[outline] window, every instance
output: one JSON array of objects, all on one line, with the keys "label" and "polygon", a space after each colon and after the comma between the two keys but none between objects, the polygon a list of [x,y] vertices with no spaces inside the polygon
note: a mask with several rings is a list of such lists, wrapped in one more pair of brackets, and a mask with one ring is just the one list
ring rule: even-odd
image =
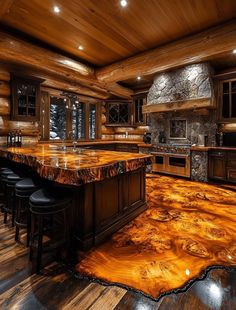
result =
[{"label": "window", "polygon": [[137,125],[145,125],[146,123],[146,115],[142,113],[142,108],[146,103],[146,94],[141,94],[133,97],[133,101],[134,117],[134,124]]},{"label": "window", "polygon": [[58,97],[50,97],[49,120],[49,138],[52,140],[64,140],[62,139],[71,140],[90,140],[98,138],[98,121],[97,123],[98,113],[99,109],[97,108],[99,104],[87,103],[75,103],[71,98],[70,102],[69,99],[64,97],[56,98]]},{"label": "window", "polygon": [[77,140],[80,139],[85,139],[85,104],[81,103],[79,103],[75,110],[72,111],[72,127],[73,139]]},{"label": "window", "polygon": [[221,119],[228,119],[226,120],[232,119],[236,119],[236,80],[228,80],[230,81],[226,81],[222,82],[221,86],[221,90],[220,107],[220,113]]},{"label": "window", "polygon": [[109,102],[107,103],[108,119],[108,124],[111,125],[130,125],[130,103],[126,102],[116,103],[118,102]]},{"label": "window", "polygon": [[56,140],[59,139],[65,139],[66,137],[66,107],[63,99],[62,98],[56,99],[58,98],[53,98],[51,99],[50,110],[50,139]]},{"label": "window", "polygon": [[95,104],[90,104],[89,109],[89,139],[95,139],[96,137],[96,108]]}]

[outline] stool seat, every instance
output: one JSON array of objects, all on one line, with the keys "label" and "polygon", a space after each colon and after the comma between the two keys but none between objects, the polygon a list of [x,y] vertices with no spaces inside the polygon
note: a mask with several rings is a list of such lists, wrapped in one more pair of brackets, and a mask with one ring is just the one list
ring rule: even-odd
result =
[{"label": "stool seat", "polygon": [[0,173],[7,169],[9,170],[9,168],[7,167],[1,167],[0,169]]},{"label": "stool seat", "polygon": [[16,190],[21,190],[21,191],[25,190],[29,191],[27,190],[32,190],[38,187],[36,183],[30,178],[26,178],[17,182],[15,186]]},{"label": "stool seat", "polygon": [[57,204],[65,204],[71,200],[71,196],[70,198],[71,193],[61,188],[55,189],[57,188],[55,188],[49,192],[46,188],[42,188],[35,192],[30,196],[30,203],[36,206],[49,206]]},{"label": "stool seat", "polygon": [[10,174],[14,174],[14,172],[10,169],[6,168],[8,169],[4,169],[4,170],[0,172],[1,176],[4,176],[2,177],[9,175]]},{"label": "stool seat", "polygon": [[[37,246],[34,247],[37,249],[37,273],[39,273],[41,268],[41,263],[43,252],[50,250],[55,250],[60,248],[64,245],[69,248],[69,232],[67,216],[67,209],[71,204],[72,196],[72,192],[64,188],[60,187],[55,187],[53,186],[47,189],[43,188],[36,191],[31,195],[29,200],[31,221],[30,246],[30,258],[32,261],[33,255],[34,241],[37,235]],[[52,238],[49,238],[49,243],[52,245],[46,248],[45,247],[45,243],[43,241],[43,235],[47,232],[48,234],[51,230],[52,233]],[[55,232],[54,230],[56,224],[60,226],[59,235],[55,236]],[[49,221],[50,226],[46,225],[46,220]],[[61,220],[63,221],[62,227],[61,224]],[[61,217],[61,219],[60,221],[58,217]]]},{"label": "stool seat", "polygon": [[10,173],[7,177],[7,183],[13,183],[13,184],[23,179],[18,175],[14,173],[12,174]]}]

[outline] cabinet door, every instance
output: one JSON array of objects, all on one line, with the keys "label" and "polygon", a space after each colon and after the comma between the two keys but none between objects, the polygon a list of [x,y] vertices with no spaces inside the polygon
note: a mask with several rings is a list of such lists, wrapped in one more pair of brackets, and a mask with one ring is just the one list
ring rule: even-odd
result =
[{"label": "cabinet door", "polygon": [[226,178],[226,165],[225,154],[222,152],[218,152],[209,155],[209,178],[214,179],[225,180]]},{"label": "cabinet door", "polygon": [[236,168],[227,168],[227,180],[232,182],[236,182]]}]

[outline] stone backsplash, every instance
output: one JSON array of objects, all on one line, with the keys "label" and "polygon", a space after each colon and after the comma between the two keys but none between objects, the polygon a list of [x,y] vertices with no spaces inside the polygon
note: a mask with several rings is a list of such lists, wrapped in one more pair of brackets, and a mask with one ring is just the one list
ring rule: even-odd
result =
[{"label": "stone backsplash", "polygon": [[[158,139],[160,132],[164,132],[166,139],[166,144],[198,144],[198,138],[199,134],[206,135],[208,138],[208,145],[213,147],[216,143],[216,133],[217,129],[216,118],[216,112],[211,109],[207,115],[200,115],[194,111],[190,110],[188,111],[168,112],[160,114],[161,113],[152,113],[150,116],[150,120],[151,124],[150,129],[152,136],[152,143],[156,144],[160,141]],[[170,138],[170,120],[174,119],[182,119],[187,121],[187,139],[178,139]]]}]

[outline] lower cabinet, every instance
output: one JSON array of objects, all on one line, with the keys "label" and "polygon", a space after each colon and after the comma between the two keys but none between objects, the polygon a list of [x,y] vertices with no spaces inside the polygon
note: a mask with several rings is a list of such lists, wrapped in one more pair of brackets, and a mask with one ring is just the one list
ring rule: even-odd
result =
[{"label": "lower cabinet", "polygon": [[209,152],[209,168],[208,175],[209,179],[228,181],[232,182],[236,182],[236,152],[230,151],[213,151]]},{"label": "lower cabinet", "polygon": [[209,157],[209,178],[214,179],[225,180],[226,178],[226,154],[223,152],[210,152]]}]

